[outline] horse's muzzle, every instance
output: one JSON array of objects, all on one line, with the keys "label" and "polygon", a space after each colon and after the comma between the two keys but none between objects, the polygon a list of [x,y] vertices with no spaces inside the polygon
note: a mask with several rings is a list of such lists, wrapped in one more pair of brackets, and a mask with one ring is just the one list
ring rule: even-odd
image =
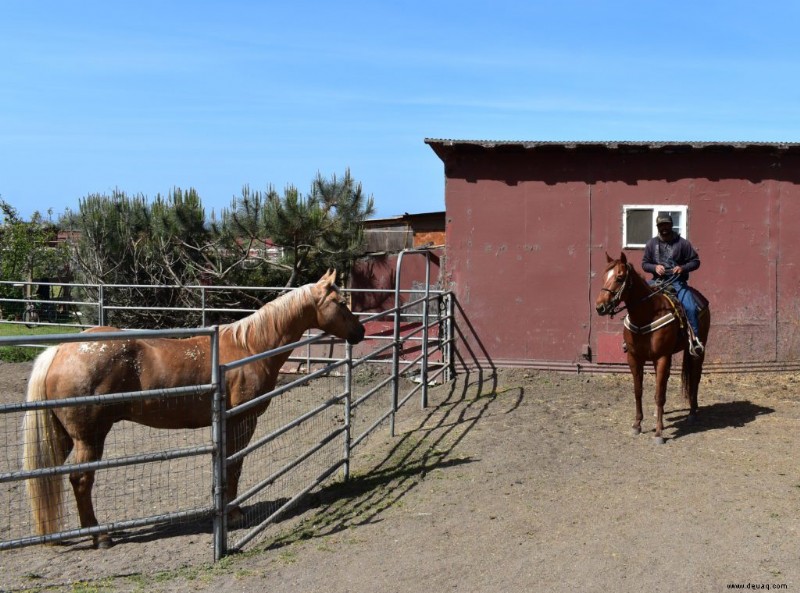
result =
[{"label": "horse's muzzle", "polygon": [[609,303],[602,303],[596,305],[596,311],[600,316],[604,316],[608,315],[613,311],[614,307]]},{"label": "horse's muzzle", "polygon": [[354,345],[360,343],[364,339],[365,333],[365,328],[363,324],[359,323],[354,330],[347,336],[346,340],[349,344]]}]

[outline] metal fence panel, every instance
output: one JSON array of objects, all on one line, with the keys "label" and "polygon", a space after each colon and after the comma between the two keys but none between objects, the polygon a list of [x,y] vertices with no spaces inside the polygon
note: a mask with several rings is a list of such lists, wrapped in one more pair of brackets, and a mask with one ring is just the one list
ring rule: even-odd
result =
[{"label": "metal fence panel", "polygon": [[[272,393],[261,396],[271,399],[246,450],[230,459],[219,453],[236,434],[228,434],[227,421],[238,412],[222,410],[222,390],[218,393],[212,427],[193,430],[158,430],[127,422],[118,423],[109,435],[103,460],[98,465],[95,489],[96,512],[102,525],[94,530],[80,530],[72,493],[65,494],[64,531],[53,539],[75,539],[108,527],[124,539],[156,537],[159,529],[194,529],[207,532],[209,519],[214,518],[214,555],[217,559],[232,549],[241,549],[263,539],[266,529],[310,492],[332,477],[347,478],[351,451],[365,443],[378,428],[393,427],[398,408],[419,396],[423,406],[428,382],[449,380],[452,337],[452,307],[449,294],[424,290],[407,306],[422,310],[420,331],[403,334],[396,328],[393,339],[367,337],[368,344],[360,358],[352,359],[352,348],[323,337],[303,340],[293,358],[307,375],[286,375]],[[40,542],[33,533],[21,465],[21,418],[26,408],[71,404],[67,401],[21,405],[21,394],[14,394],[20,399],[0,401],[0,549]],[[244,460],[237,500],[224,501],[227,466],[241,456]],[[0,338],[0,343],[17,344],[34,342],[87,340],[87,335],[61,335],[45,337]],[[214,330],[194,330],[131,332],[124,336],[212,334]],[[224,511],[240,505],[244,514],[241,523],[227,526]],[[212,384],[224,385],[225,366],[219,365],[212,360]],[[404,312],[402,307],[389,313],[398,328]],[[115,398],[142,399],[142,394],[121,394]],[[413,345],[414,357],[401,357],[402,351]],[[178,398],[188,395],[164,392],[163,397]],[[99,340],[110,335],[97,333],[88,337]]]},{"label": "metal fence panel", "polygon": [[[63,466],[33,471],[23,471],[23,417],[26,411],[87,405],[103,407],[128,402],[138,406],[146,398],[159,397],[168,405],[177,405],[180,398],[196,397],[198,393],[207,392],[214,385],[199,385],[176,389],[91,396],[41,402],[22,403],[23,394],[0,394],[0,441],[3,445],[0,455],[0,550],[49,541],[60,541],[110,530],[129,538],[136,537],[137,529],[148,525],[182,523],[211,515],[213,509],[209,496],[212,473],[207,460],[213,449],[209,429],[185,430],[159,430],[125,421],[116,424],[106,437],[103,457],[100,461],[76,464],[70,454]],[[57,533],[41,536],[34,533],[25,481],[32,475],[61,475],[62,506],[59,519],[60,527]],[[94,493],[95,511],[101,525],[90,529],[81,529],[67,474],[80,470],[96,471]],[[189,332],[177,330],[128,332],[124,334],[95,333],[90,335],[36,336],[1,338],[0,343],[59,341],[81,341],[152,336],[216,335],[215,328]],[[212,339],[212,349],[216,351],[216,340]]]}]

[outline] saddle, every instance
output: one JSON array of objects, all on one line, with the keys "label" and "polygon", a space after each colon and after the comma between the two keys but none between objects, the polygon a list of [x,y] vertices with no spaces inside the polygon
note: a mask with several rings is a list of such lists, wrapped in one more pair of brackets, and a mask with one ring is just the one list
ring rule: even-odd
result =
[{"label": "saddle", "polygon": [[[688,321],[684,306],[677,296],[677,292],[672,285],[668,285],[663,292],[664,296],[669,300],[680,326],[682,337],[688,341],[690,351],[694,356],[694,340],[696,337],[692,328]],[[705,296],[698,290],[691,286],[687,286],[691,297],[694,301],[698,316],[709,306],[709,302]]]},{"label": "saddle", "polygon": [[[635,334],[645,334],[653,332],[677,320],[680,328],[681,339],[687,341],[691,352],[694,347],[694,333],[690,325],[683,305],[677,296],[677,292],[670,283],[665,286],[658,286],[670,303],[672,311],[644,326],[637,326],[630,322],[629,316],[626,316],[623,323],[625,327]],[[709,305],[708,299],[694,287],[688,286],[691,295],[695,302],[699,316]]]}]

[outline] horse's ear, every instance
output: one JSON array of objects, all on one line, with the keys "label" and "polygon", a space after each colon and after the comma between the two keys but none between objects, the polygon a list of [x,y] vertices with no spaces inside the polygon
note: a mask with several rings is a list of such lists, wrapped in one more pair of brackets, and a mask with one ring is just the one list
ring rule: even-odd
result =
[{"label": "horse's ear", "polygon": [[627,264],[627,258],[624,252],[621,252],[620,258],[620,262],[623,264]]},{"label": "horse's ear", "polygon": [[336,271],[329,268],[325,274],[321,277],[318,283],[323,285],[330,286],[334,284],[336,279]]},{"label": "horse's ear", "polygon": [[607,252],[605,254],[607,259],[607,263],[611,263],[613,260],[614,262],[613,258],[610,257]]}]

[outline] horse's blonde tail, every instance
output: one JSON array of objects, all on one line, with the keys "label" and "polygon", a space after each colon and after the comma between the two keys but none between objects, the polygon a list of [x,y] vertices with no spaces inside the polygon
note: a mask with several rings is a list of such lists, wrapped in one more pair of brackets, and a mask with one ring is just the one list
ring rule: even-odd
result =
[{"label": "horse's blonde tail", "polygon": [[[26,411],[23,423],[23,468],[27,471],[61,465],[65,460],[69,452],[67,447],[68,437],[50,409],[40,409]],[[31,478],[26,481],[36,530],[38,534],[43,535],[57,531],[61,524],[62,511],[63,475],[49,475]],[[45,380],[49,369],[58,350],[57,346],[46,349],[35,361],[28,385],[26,401],[33,402],[46,400]]]}]

